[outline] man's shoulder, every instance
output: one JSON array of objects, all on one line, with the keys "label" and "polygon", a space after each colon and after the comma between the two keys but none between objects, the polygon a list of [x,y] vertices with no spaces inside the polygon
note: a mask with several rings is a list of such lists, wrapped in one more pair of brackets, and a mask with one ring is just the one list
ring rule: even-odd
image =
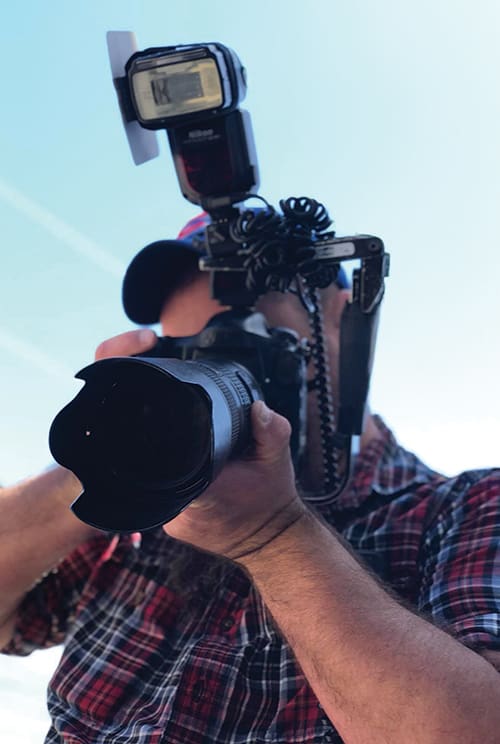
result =
[{"label": "man's shoulder", "polygon": [[500,488],[500,467],[492,467],[488,468],[482,468],[465,470],[455,475],[445,477],[443,486],[451,488],[455,490],[468,490],[473,487],[479,487],[482,489],[492,490],[494,492]]},{"label": "man's shoulder", "polygon": [[345,506],[357,507],[375,495],[386,501],[408,491],[414,491],[427,485],[443,481],[445,477],[428,466],[415,454],[402,446],[380,416],[374,414],[371,418],[377,434],[371,437],[369,444],[362,450],[356,461],[349,488],[344,496]]},{"label": "man's shoulder", "polygon": [[441,495],[444,504],[448,504],[451,509],[477,509],[482,504],[496,504],[500,509],[500,468],[487,468],[466,470],[456,475],[445,477],[435,488],[437,495]]},{"label": "man's shoulder", "polygon": [[458,499],[489,498],[494,499],[498,496],[500,488],[500,468],[469,469],[456,475],[445,474],[431,468],[414,452],[406,448],[399,442],[380,416],[373,414],[372,419],[378,434],[371,438],[369,445],[362,450],[356,461],[350,482],[339,503],[340,508],[367,510],[376,504],[388,503],[405,497],[419,500],[426,497],[430,500],[444,504],[449,500]]}]

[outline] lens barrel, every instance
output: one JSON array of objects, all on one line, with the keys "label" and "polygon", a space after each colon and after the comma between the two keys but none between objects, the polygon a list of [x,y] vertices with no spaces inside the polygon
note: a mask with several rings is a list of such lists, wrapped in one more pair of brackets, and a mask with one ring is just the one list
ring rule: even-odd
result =
[{"label": "lens barrel", "polygon": [[85,522],[101,529],[118,532],[131,532],[149,529],[168,522],[206,489],[229,458],[241,452],[250,443],[251,433],[249,415],[251,403],[264,397],[255,379],[245,367],[237,363],[212,359],[193,361],[137,356],[102,360],[81,370],[77,376],[87,383],[74,399],[55,418],[49,433],[49,446],[56,461],[73,471],[85,489],[72,506],[74,513]]}]

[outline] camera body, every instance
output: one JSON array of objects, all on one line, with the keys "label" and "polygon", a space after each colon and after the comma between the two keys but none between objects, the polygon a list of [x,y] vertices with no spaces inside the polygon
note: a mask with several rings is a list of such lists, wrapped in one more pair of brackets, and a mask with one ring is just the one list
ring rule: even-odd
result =
[{"label": "camera body", "polygon": [[[307,394],[306,369],[310,356],[310,350],[307,342],[290,329],[277,327],[269,328],[263,314],[244,311],[230,310],[216,315],[198,335],[180,338],[162,337],[150,351],[141,354],[139,358],[176,358],[184,361],[207,362],[229,362],[240,365],[250,372],[267,405],[288,419],[291,425],[290,451],[297,470],[305,450],[306,434],[306,408]],[[244,414],[249,416],[249,407]]]},{"label": "camera body", "polygon": [[279,328],[268,329],[263,314],[230,310],[216,315],[198,335],[180,338],[162,337],[151,350],[138,356],[100,360],[80,371],[77,376],[86,381],[85,388],[56,416],[50,431],[50,446],[55,459],[73,471],[85,486],[85,490],[71,507],[81,520],[101,529],[128,532],[153,528],[171,520],[213,481],[229,458],[243,454],[251,443],[250,406],[261,398],[289,420],[292,429],[290,445],[294,466],[298,469],[305,445],[308,346],[291,330]]}]

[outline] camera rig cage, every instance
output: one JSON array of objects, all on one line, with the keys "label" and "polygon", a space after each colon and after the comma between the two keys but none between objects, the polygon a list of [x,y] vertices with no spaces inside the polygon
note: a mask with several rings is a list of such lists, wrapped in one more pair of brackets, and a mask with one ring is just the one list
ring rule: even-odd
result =
[{"label": "camera rig cage", "polygon": [[[249,113],[238,108],[246,93],[246,72],[234,51],[219,43],[156,47],[138,51],[133,32],[111,31],[106,35],[112,75],[131,152],[136,165],[158,156],[156,129],[166,130],[181,191],[186,199],[204,209],[212,218],[204,233],[204,257],[200,258],[199,268],[210,273],[212,297],[239,313],[252,311],[258,296],[272,290],[297,294],[308,313],[312,339],[309,352],[315,366],[315,378],[308,386],[318,397],[324,469],[322,490],[307,496],[313,502],[332,503],[348,479],[352,438],[362,433],[380,307],[389,270],[389,257],[380,238],[370,235],[335,236],[326,208],[316,200],[303,197],[280,200],[280,213],[258,195],[259,175]],[[352,297],[345,307],[341,321],[338,400],[333,408],[319,291],[336,281],[342,261],[358,261],[352,277]],[[256,211],[243,206],[250,197],[260,199],[265,206]],[[338,468],[341,456],[347,467]]]}]

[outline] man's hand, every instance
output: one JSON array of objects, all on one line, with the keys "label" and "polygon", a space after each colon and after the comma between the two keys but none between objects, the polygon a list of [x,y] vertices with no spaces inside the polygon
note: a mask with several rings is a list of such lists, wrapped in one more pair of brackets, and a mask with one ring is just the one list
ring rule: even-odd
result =
[{"label": "man's hand", "polygon": [[[300,518],[305,509],[296,492],[294,473],[289,450],[290,424],[285,418],[271,411],[261,400],[253,405],[251,418],[254,444],[250,452],[240,459],[229,462],[219,476],[201,496],[193,502],[179,515],[164,526],[165,531],[171,536],[200,548],[235,560],[258,550]],[[95,361],[114,356],[126,356],[140,353],[152,347],[157,339],[152,330],[127,331],[100,344],[95,353]]]},{"label": "man's hand", "polygon": [[135,330],[129,331],[103,341],[97,348],[95,354],[96,361],[115,356],[129,356],[143,352],[153,347],[157,340],[156,334],[150,329]]},{"label": "man's hand", "polygon": [[295,489],[294,472],[289,450],[290,424],[285,418],[271,411],[261,400],[252,406],[251,416],[254,444],[252,450],[244,458],[229,462],[218,477],[202,495],[188,506],[182,513],[164,526],[164,530],[171,536],[205,550],[236,560],[258,551],[300,519],[306,510]]}]

